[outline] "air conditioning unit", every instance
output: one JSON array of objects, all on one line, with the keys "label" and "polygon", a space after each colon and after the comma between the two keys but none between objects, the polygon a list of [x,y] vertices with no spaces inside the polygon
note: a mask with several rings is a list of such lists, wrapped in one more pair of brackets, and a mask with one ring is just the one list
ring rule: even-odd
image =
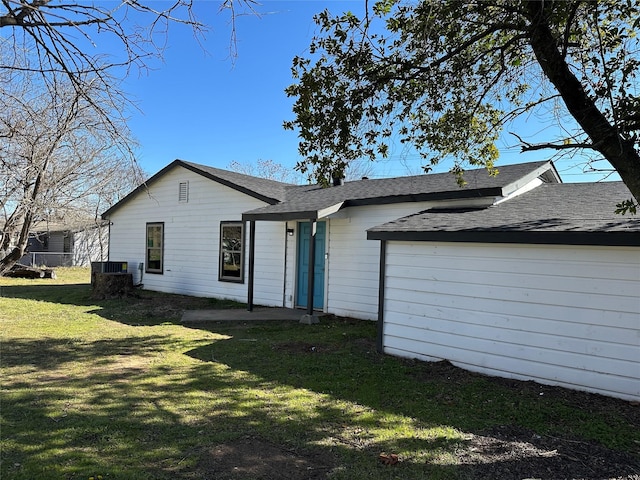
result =
[{"label": "air conditioning unit", "polygon": [[93,286],[95,282],[95,274],[100,273],[128,273],[128,262],[114,261],[106,261],[102,262],[91,262],[91,285]]}]

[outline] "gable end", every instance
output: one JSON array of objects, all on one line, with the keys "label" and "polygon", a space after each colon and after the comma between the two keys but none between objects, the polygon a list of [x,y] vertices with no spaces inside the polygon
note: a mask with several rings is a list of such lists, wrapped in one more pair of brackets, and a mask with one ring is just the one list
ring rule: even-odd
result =
[{"label": "gable end", "polygon": [[193,165],[187,163],[177,159],[174,163],[175,163],[197,174],[233,189],[247,195],[272,205],[279,203],[281,202],[277,199],[263,195],[253,190],[237,184],[208,172],[202,170]]},{"label": "gable end", "polygon": [[[271,205],[279,203],[278,199],[272,198],[261,194],[243,186],[239,185],[208,172],[202,170],[193,165],[180,160],[174,160],[174,161],[156,173],[124,197],[118,202],[102,213],[101,217],[105,220],[114,212],[138,194],[144,190],[148,190],[149,187],[169,172],[178,166],[233,189],[249,196],[255,198]],[[179,192],[179,198],[181,198],[181,192]]]}]

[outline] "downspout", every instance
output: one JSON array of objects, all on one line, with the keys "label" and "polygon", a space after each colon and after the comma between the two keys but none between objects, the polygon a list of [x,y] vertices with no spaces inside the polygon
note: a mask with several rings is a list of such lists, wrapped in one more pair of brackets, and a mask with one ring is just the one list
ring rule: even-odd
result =
[{"label": "downspout", "polygon": [[376,349],[378,353],[384,353],[383,335],[384,331],[384,314],[385,292],[386,264],[386,254],[387,240],[381,240],[380,248],[379,281],[378,310],[377,326],[376,345]]},{"label": "downspout", "polygon": [[248,271],[249,277],[248,285],[247,304],[247,310],[252,313],[253,309],[254,285],[254,274],[255,264],[254,260],[255,246],[255,220],[251,220],[249,223],[250,228],[249,259]]}]

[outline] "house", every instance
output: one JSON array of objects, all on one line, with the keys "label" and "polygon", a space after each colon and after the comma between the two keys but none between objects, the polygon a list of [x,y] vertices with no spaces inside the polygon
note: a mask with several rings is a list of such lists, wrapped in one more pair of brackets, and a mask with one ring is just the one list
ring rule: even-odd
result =
[{"label": "house", "polygon": [[24,265],[55,267],[62,266],[88,266],[91,261],[99,261],[106,258],[108,250],[108,229],[106,225],[98,221],[85,219],[81,221],[39,222],[32,227],[27,246],[27,252],[18,262]]},{"label": "house", "polygon": [[[372,320],[377,319],[378,279],[378,246],[367,240],[366,229],[435,206],[477,207],[491,205],[498,199],[507,198],[545,181],[556,182],[560,179],[549,161],[502,167],[498,176],[491,176],[483,169],[466,172],[467,187],[461,189],[451,174],[441,174],[347,182],[339,186],[324,188],[314,185],[297,186],[177,160],[163,169],[104,213],[102,217],[110,223],[109,260],[128,262],[130,272],[135,272],[134,282],[152,290],[193,295],[226,298],[266,306],[310,308],[309,291],[313,292],[312,312],[316,310],[339,315]],[[314,253],[314,262],[309,263],[309,253]],[[309,237],[315,231],[313,243]]]},{"label": "house", "polygon": [[[503,211],[545,187],[564,186],[552,162],[534,162],[500,167],[498,176],[490,176],[485,169],[466,171],[464,178],[467,184],[461,188],[450,173],[383,179],[365,179],[323,188],[316,185],[291,185],[183,161],[175,160],[103,214],[110,228],[109,260],[127,262],[137,284],[156,291],[232,299],[247,302],[249,310],[256,305],[305,309],[307,319],[313,320],[316,311],[381,322],[380,348],[390,353],[427,359],[448,357],[422,353],[418,347],[405,352],[392,346],[387,310],[393,303],[388,296],[395,287],[389,276],[389,252],[406,241],[391,237],[396,234],[385,229],[405,224],[419,212],[453,213],[465,224],[471,216]],[[531,229],[536,215],[544,219],[544,213],[559,206],[549,203],[533,208],[531,220],[523,218],[514,223],[514,239],[517,231]],[[414,268],[431,260],[420,247],[442,249],[427,240],[414,247]],[[461,261],[456,269],[462,285],[465,275],[465,262]],[[633,257],[637,244],[611,247],[626,249]],[[586,189],[580,202],[588,206],[592,197]],[[522,263],[538,264],[537,258],[524,256]],[[523,212],[515,212],[504,221],[513,221]],[[420,296],[428,291],[417,290],[415,300],[420,305]],[[450,242],[455,249],[468,243],[464,242]],[[431,279],[428,268],[421,273]],[[625,231],[624,218],[619,227]],[[628,192],[616,201],[629,197]]]},{"label": "house", "polygon": [[615,215],[613,206],[631,194],[621,181],[601,183],[544,184],[511,200],[480,210],[433,209],[418,213],[369,229],[367,238],[381,242],[378,349],[392,355],[425,360],[446,359],[465,369],[503,377],[530,380],[634,400],[640,399],[640,218]]}]

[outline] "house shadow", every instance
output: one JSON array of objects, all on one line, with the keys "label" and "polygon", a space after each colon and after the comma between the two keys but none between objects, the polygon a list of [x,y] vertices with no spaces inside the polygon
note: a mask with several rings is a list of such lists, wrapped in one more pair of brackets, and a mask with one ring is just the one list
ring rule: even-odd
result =
[{"label": "house shadow", "polygon": [[0,297],[15,298],[30,300],[43,301],[62,304],[77,305],[85,305],[88,301],[91,291],[91,286],[85,283],[77,284],[52,285],[46,284],[20,285],[0,285]]},{"label": "house shadow", "polygon": [[82,307],[88,307],[87,313],[94,314],[106,319],[133,326],[145,326],[169,323],[179,324],[184,310],[199,310],[229,308],[242,308],[243,305],[233,301],[164,293],[138,289],[125,296],[120,296],[107,299],[92,299],[92,289],[90,284],[80,284],[51,285],[42,284],[11,286],[0,286],[0,297],[30,300]]}]

